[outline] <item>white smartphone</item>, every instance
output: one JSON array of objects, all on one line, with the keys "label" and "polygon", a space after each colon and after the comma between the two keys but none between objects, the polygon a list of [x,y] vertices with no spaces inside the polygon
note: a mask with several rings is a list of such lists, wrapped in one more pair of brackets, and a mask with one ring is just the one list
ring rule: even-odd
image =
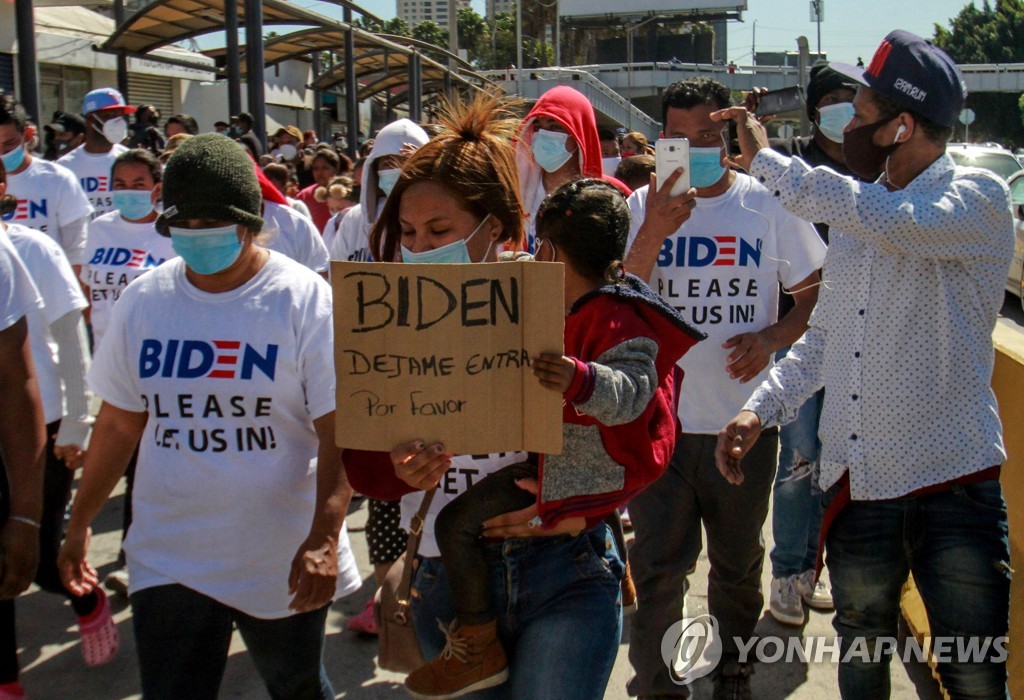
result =
[{"label": "white smartphone", "polygon": [[685,138],[664,138],[658,140],[655,144],[656,174],[657,187],[659,192],[668,178],[677,168],[683,168],[683,172],[672,189],[670,195],[677,196],[684,193],[690,188],[689,159],[689,141]]}]

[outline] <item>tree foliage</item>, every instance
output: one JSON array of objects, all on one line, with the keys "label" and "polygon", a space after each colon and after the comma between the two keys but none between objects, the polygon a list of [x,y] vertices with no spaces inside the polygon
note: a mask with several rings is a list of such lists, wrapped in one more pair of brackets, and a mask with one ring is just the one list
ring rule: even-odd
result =
[{"label": "tree foliage", "polygon": [[[950,20],[949,30],[936,23],[933,42],[942,48],[958,63],[1024,63],[1024,0],[983,0],[981,8],[973,1],[964,7],[958,15]],[[1005,145],[1024,144],[1023,106],[1020,95],[1008,93],[979,93],[968,96],[968,104],[977,114],[977,121],[971,125],[971,139],[999,141]]]}]

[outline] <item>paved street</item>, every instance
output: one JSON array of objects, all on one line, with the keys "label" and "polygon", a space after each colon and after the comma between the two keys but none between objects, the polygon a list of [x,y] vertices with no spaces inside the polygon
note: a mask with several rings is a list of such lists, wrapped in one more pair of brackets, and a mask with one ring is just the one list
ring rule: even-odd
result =
[{"label": "paved street", "polygon": [[[79,652],[72,611],[61,599],[33,588],[18,601],[19,631],[24,684],[30,700],[55,700],[74,697],[86,700],[140,698],[129,609],[125,600],[115,600],[116,619],[122,638],[122,649],[117,659],[105,668],[85,669]],[[368,699],[407,697],[401,688],[401,676],[378,671],[374,662],[375,642],[344,631],[345,619],[361,610],[372,590],[368,582],[357,594],[335,603],[328,619],[326,654],[328,672],[339,698]],[[814,700],[837,697],[835,666],[830,663],[797,663],[760,665],[753,680],[756,699],[792,698]],[[236,633],[222,688],[220,698],[263,698],[268,697]],[[98,521],[92,542],[91,559],[103,575],[109,571],[117,552],[122,501],[120,488]],[[907,668],[897,661],[893,665],[893,698],[939,698],[927,667],[919,663]],[[348,520],[354,549],[365,582],[371,578],[362,528],[367,517],[365,501],[355,507]],[[628,632],[624,637],[606,699],[626,698],[624,687],[630,675],[627,654]],[[706,612],[707,558],[701,557],[688,602],[692,613]],[[832,636],[830,615],[812,612],[802,634]],[[802,631],[777,625],[765,612],[758,626],[757,634],[789,637]],[[696,698],[710,698],[710,683],[699,681]],[[770,547],[770,528],[766,527],[764,535]],[[764,590],[768,591],[767,571],[764,578]]]}]

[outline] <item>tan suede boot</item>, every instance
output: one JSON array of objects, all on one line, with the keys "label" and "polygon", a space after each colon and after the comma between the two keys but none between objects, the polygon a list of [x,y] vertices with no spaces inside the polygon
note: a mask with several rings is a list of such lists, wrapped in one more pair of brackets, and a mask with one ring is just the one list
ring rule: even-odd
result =
[{"label": "tan suede boot", "polygon": [[448,641],[439,656],[429,663],[413,671],[405,681],[406,689],[413,697],[434,700],[456,698],[471,692],[499,685],[508,678],[508,666],[505,652],[497,636],[496,620],[480,625],[460,625],[457,619],[447,628],[439,623]]}]

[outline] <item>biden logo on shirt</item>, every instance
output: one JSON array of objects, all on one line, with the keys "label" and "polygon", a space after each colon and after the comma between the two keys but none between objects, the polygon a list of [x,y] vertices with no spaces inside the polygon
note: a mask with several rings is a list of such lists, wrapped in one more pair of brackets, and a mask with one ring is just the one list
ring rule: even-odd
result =
[{"label": "biden logo on shirt", "polygon": [[762,239],[758,238],[749,241],[741,236],[731,235],[719,235],[714,237],[694,236],[684,236],[670,237],[664,241],[657,262],[658,267],[677,267],[700,268],[712,266],[745,267],[760,267]]},{"label": "biden logo on shirt", "polygon": [[142,343],[139,358],[139,372],[142,379],[154,377],[190,379],[203,378],[252,380],[256,371],[274,381],[278,349],[278,344],[268,344],[262,351],[247,343],[229,340],[215,340],[211,341],[170,339],[165,341],[146,339]]},{"label": "biden logo on shirt", "polygon": [[98,248],[89,262],[90,265],[103,265],[115,267],[122,266],[130,268],[154,268],[165,262],[165,258],[157,258],[143,250],[112,247],[110,248]]}]

